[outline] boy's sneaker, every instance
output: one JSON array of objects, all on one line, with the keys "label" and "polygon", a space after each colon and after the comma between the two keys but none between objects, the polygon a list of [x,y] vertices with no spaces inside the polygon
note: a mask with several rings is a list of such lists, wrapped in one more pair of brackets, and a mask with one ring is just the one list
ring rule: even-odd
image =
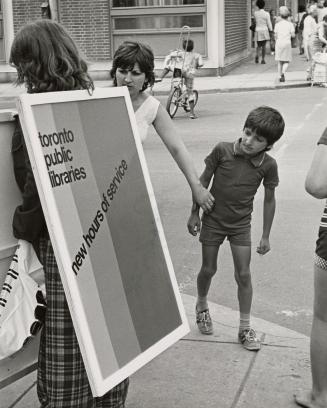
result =
[{"label": "boy's sneaker", "polygon": [[256,351],[260,350],[261,346],[261,341],[257,338],[256,333],[254,329],[246,329],[244,330],[239,332],[238,335],[239,340],[245,349],[252,351]]},{"label": "boy's sneaker", "polygon": [[209,335],[213,333],[213,326],[209,311],[209,309],[199,312],[198,312],[196,308],[196,322],[200,332],[203,334]]}]

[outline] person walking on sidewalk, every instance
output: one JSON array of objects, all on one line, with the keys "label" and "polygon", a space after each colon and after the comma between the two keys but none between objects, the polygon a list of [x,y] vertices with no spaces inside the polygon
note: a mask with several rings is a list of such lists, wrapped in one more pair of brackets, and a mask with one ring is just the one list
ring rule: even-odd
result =
[{"label": "person walking on sidewalk", "polygon": [[[311,368],[312,376],[312,390],[309,392],[300,392],[295,395],[295,401],[299,406],[307,408],[327,408],[327,301],[327,201],[326,201],[320,224],[314,262],[314,310],[310,341]],[[319,140],[308,174],[306,178],[305,185],[306,190],[309,194],[318,199],[327,199],[327,127]]]},{"label": "person walking on sidewalk", "polygon": [[[307,80],[312,80],[316,63],[315,58],[315,54],[319,53],[323,51],[326,52],[327,42],[327,15],[325,15],[320,23],[318,23],[315,30],[309,39],[309,48],[311,59],[310,65],[307,71]],[[324,87],[326,82],[321,83]]]},{"label": "person walking on sidewalk", "polygon": [[285,82],[285,74],[288,68],[289,63],[292,59],[292,55],[291,38],[295,38],[295,31],[293,23],[288,21],[289,11],[287,7],[283,6],[279,8],[279,12],[281,19],[275,26],[275,37],[276,41],[275,52],[275,59],[278,65],[279,82]]},{"label": "person walking on sidewalk", "polygon": [[255,40],[257,43],[255,62],[258,63],[259,61],[260,49],[261,51],[261,64],[265,64],[266,46],[266,42],[270,40],[270,34],[269,34],[272,30],[272,26],[270,17],[269,13],[264,10],[265,4],[265,0],[257,0],[256,5],[259,10],[254,12],[255,26]]},{"label": "person walking on sidewalk", "polygon": [[295,21],[296,25],[296,27],[295,31],[297,35],[299,49],[299,53],[300,55],[304,54],[303,41],[303,30],[304,18],[306,15],[306,9],[304,5],[299,5],[298,7],[298,11],[297,16]]},{"label": "person walking on sidewalk", "polygon": [[[13,218],[13,232],[15,237],[31,242],[44,268],[47,306],[44,325],[41,332],[37,378],[37,393],[42,408],[49,407],[74,408],[81,407],[103,407],[124,408],[128,389],[128,378],[101,397],[93,397],[77,339],[46,224],[20,124],[18,119],[12,142],[12,150],[15,176],[22,193],[22,204],[16,208]],[[45,19],[24,25],[15,36],[10,53],[10,62],[17,70],[17,84],[25,84],[28,93],[35,93],[85,89],[91,93],[95,87],[87,71],[87,67],[71,37],[61,25],[49,19]]]},{"label": "person walking on sidewalk", "polygon": [[316,31],[317,23],[316,18],[317,20],[317,9],[316,5],[312,5],[308,6],[308,15],[305,17],[303,27],[303,44],[305,56],[307,60],[307,61],[311,61],[312,57],[309,47],[309,41],[312,34]]},{"label": "person walking on sidewalk", "polygon": [[284,120],[279,112],[271,107],[261,106],[251,111],[245,121],[242,137],[237,139],[234,143],[222,142],[217,144],[205,160],[205,168],[200,178],[203,186],[208,187],[213,177],[211,192],[215,199],[215,205],[211,213],[202,215],[202,228],[199,213],[199,206],[193,202],[192,210],[187,225],[190,235],[196,236],[201,227],[199,239],[202,245],[202,264],[197,281],[196,322],[201,334],[213,334],[213,326],[208,307],[207,297],[212,279],[217,269],[217,260],[219,249],[225,238],[229,239],[234,265],[234,275],[238,288],[238,296],[240,315],[240,323],[238,335],[239,340],[246,349],[256,351],[260,349],[260,342],[254,330],[250,325],[250,316],[253,292],[252,288],[250,268],[251,248],[251,217],[254,197],[262,181],[265,189],[263,231],[257,252],[262,255],[266,254],[270,249],[269,237],[275,211],[275,189],[279,181],[276,161],[266,153],[282,135],[285,127]]}]

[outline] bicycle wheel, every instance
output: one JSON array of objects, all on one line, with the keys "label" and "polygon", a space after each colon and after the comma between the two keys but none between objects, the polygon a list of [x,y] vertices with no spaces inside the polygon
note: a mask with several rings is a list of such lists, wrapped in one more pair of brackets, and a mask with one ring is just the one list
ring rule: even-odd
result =
[{"label": "bicycle wheel", "polygon": [[179,99],[181,95],[181,91],[180,88],[174,88],[170,93],[167,101],[166,108],[167,111],[171,118],[173,118],[175,115],[179,106]]}]

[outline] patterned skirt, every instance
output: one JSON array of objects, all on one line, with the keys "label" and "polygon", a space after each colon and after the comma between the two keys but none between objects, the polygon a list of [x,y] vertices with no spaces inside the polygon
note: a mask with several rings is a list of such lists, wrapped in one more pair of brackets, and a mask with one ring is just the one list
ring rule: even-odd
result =
[{"label": "patterned skirt", "polygon": [[45,273],[47,308],[44,326],[42,330],[38,362],[37,391],[42,408],[124,408],[129,382],[128,378],[101,397],[93,397],[82,358],[65,296],[53,250],[50,241],[43,238],[40,243],[40,260],[43,265]]}]

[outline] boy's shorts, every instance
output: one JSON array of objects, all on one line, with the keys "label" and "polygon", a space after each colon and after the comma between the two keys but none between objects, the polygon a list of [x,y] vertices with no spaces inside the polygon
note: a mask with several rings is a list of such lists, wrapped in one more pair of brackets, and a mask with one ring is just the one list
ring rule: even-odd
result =
[{"label": "boy's shorts", "polygon": [[238,246],[251,246],[251,226],[245,229],[243,228],[239,231],[228,231],[202,224],[200,233],[199,240],[203,245],[212,246],[220,246],[227,237],[231,244]]}]

